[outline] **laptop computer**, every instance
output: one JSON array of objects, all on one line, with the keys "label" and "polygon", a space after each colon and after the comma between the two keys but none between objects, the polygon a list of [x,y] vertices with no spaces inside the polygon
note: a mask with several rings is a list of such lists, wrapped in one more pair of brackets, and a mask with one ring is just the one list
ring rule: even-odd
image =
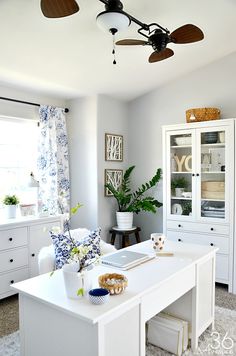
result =
[{"label": "laptop computer", "polygon": [[128,251],[124,250],[125,251],[121,251],[105,256],[104,255],[101,259],[102,264],[107,265],[124,270],[127,270],[153,258],[155,256],[142,253],[132,251]]}]

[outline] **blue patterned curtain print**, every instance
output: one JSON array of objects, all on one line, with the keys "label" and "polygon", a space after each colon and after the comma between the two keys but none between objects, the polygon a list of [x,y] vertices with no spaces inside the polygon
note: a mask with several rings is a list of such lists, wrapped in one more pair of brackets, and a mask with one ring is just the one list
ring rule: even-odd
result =
[{"label": "blue patterned curtain print", "polygon": [[42,209],[47,209],[50,215],[60,213],[58,205],[58,198],[63,197],[63,213],[69,213],[70,199],[69,163],[68,148],[68,142],[64,109],[47,106],[40,106],[39,112],[40,120],[40,130],[38,152],[38,165],[39,183],[40,187],[39,190],[39,198],[41,201]]}]

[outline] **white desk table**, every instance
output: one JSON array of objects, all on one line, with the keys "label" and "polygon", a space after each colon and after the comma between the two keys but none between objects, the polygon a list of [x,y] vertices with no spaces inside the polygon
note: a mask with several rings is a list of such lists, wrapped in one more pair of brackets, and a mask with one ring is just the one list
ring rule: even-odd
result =
[{"label": "white desk table", "polygon": [[[19,292],[20,318],[21,356],[134,356],[145,356],[145,323],[155,315],[166,308],[173,314],[189,321],[191,328],[191,347],[196,350],[198,338],[207,327],[214,323],[214,304],[215,258],[216,248],[212,247],[177,243],[168,241],[166,245],[166,251],[174,252],[174,257],[159,257],[152,260],[123,273],[127,276],[129,284],[125,292],[118,296],[111,296],[108,303],[98,306],[91,304],[85,297],[78,300],[68,299],[65,294],[62,272],[57,270],[51,278],[48,273],[13,285],[14,289]],[[117,269],[104,266],[98,266],[90,272],[94,281],[94,287],[97,286],[97,277],[104,273],[118,271]],[[152,252],[150,240],[127,248],[134,251]]]}]

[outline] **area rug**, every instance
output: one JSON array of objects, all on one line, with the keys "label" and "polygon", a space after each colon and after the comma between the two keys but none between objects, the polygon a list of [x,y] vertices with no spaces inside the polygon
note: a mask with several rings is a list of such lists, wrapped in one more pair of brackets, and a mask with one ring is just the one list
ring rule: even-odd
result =
[{"label": "area rug", "polygon": [[20,342],[19,331],[18,331],[8,335],[1,338],[0,339],[0,355],[3,356],[20,356]]},{"label": "area rug", "polygon": [[[229,355],[236,356],[236,311],[218,307],[216,305],[215,320],[215,330],[213,335],[211,330],[206,330],[200,338],[199,347],[197,351],[193,353],[191,350],[187,350],[182,356],[209,355]],[[19,331],[4,337],[0,339],[0,356],[20,356],[20,344]],[[149,344],[146,350],[146,356],[167,356],[171,355],[171,354],[159,348]]]}]

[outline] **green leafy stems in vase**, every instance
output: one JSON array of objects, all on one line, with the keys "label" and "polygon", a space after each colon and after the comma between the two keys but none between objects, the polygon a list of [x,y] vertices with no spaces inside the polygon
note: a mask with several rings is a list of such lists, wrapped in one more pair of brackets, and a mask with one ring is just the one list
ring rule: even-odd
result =
[{"label": "green leafy stems in vase", "polygon": [[82,204],[78,202],[75,206],[70,209],[70,214],[64,212],[64,207],[65,203],[67,206],[67,201],[65,201],[65,197],[64,197],[63,193],[62,193],[59,198],[58,201],[59,210],[64,217],[63,226],[64,224],[64,232],[68,232],[69,239],[70,239],[73,246],[76,247],[76,244],[74,239],[72,238],[70,230],[71,222],[71,217],[77,213],[79,209],[83,206]]}]

